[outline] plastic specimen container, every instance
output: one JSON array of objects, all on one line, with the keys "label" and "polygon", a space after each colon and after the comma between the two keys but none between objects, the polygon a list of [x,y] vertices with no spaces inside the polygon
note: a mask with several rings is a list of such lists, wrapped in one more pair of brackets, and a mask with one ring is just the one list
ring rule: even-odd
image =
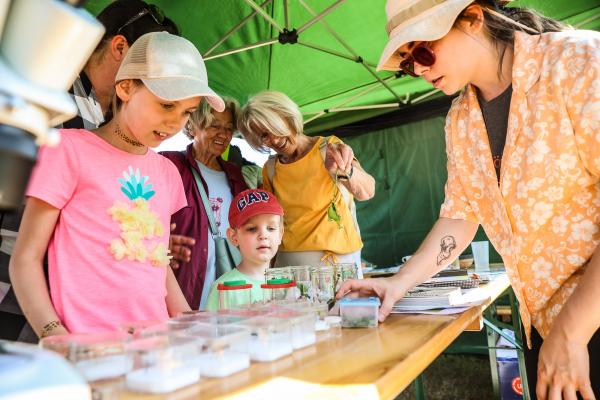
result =
[{"label": "plastic specimen container", "polygon": [[134,361],[134,369],[126,375],[125,385],[128,390],[145,393],[158,394],[168,393],[178,389],[198,382],[200,378],[200,370],[195,363],[200,354],[201,344],[201,339],[176,335],[165,335],[161,336],[154,336],[137,339],[128,344],[128,350]]},{"label": "plastic specimen container", "polygon": [[268,280],[266,284],[262,284],[261,287],[263,290],[263,300],[265,303],[273,301],[289,300],[293,300],[297,298],[299,294],[296,289],[296,282],[292,280],[288,279],[272,279]]},{"label": "plastic specimen container", "polygon": [[251,303],[251,293],[253,285],[248,283],[244,280],[238,280],[236,281],[228,281],[217,285],[217,288],[219,296],[219,310],[227,310],[237,308],[242,304],[247,304]]},{"label": "plastic specimen container", "polygon": [[292,273],[290,267],[274,267],[272,268],[268,268],[265,272],[265,282],[266,282],[273,279],[286,279],[293,280],[294,278]]},{"label": "plastic specimen container", "polygon": [[221,325],[199,324],[193,327],[183,331],[179,331],[177,335],[188,336],[199,339],[202,347],[199,357],[197,357],[196,362],[202,376],[219,378],[228,376],[248,368],[250,364],[250,355],[249,351],[250,331],[248,328],[237,325]]},{"label": "plastic specimen container", "polygon": [[304,299],[313,300],[314,294],[312,279],[312,267],[308,265],[301,266],[292,266],[288,267],[292,273],[292,277],[296,284],[299,293],[298,298]]},{"label": "plastic specimen container", "polygon": [[120,326],[120,330],[124,331],[136,338],[155,335],[165,335],[168,331],[168,325],[163,321],[149,320],[147,321],[137,321],[129,323],[124,324]]},{"label": "plastic specimen container", "polygon": [[316,343],[315,322],[316,317],[314,313],[310,311],[304,311],[289,309],[277,309],[267,315],[272,317],[286,321],[291,325],[291,336],[293,349],[300,349]]},{"label": "plastic specimen container", "polygon": [[54,351],[62,355],[73,364],[76,369],[81,373],[88,382],[97,382],[122,377],[133,368],[132,357],[126,352],[126,347],[133,337],[125,332],[110,332],[95,334],[75,334],[52,336],[42,338],[39,343],[42,348]]},{"label": "plastic specimen container", "polygon": [[376,297],[360,298],[349,298],[345,297],[338,301],[340,308],[341,323],[343,328],[369,328],[378,326],[378,312],[380,304],[380,300]]},{"label": "plastic specimen container", "polygon": [[312,274],[312,283],[314,294],[313,299],[315,302],[326,303],[335,297],[335,271],[334,266],[326,265],[324,266],[319,266],[314,268]]},{"label": "plastic specimen container", "polygon": [[249,350],[251,360],[259,362],[267,362],[275,360],[290,354],[293,352],[291,323],[283,319],[262,316],[264,317],[251,318],[241,322],[241,324],[250,330],[250,335]]}]

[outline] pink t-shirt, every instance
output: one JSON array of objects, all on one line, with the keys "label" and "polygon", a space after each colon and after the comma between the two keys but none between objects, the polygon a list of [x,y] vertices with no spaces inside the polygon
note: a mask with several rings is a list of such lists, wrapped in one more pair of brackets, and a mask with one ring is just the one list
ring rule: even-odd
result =
[{"label": "pink t-shirt", "polygon": [[71,333],[116,330],[121,324],[142,320],[162,320],[168,317],[165,299],[167,258],[170,216],[187,205],[180,176],[174,165],[167,159],[150,150],[144,155],[135,155],[119,150],[87,130],[61,129],[61,142],[56,148],[42,147],[27,190],[27,196],[38,198],[61,210],[48,250],[50,292],[53,304],[61,320]]}]

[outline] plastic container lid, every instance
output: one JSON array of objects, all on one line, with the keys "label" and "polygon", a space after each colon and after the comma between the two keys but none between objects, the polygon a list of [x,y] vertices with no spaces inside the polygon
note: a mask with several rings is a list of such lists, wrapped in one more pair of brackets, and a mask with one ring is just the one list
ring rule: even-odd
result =
[{"label": "plastic container lid", "polygon": [[253,285],[251,284],[247,284],[245,280],[236,280],[234,281],[228,281],[221,283],[218,284],[217,289],[220,290],[236,290],[249,289],[253,287]]},{"label": "plastic container lid", "polygon": [[267,281],[267,284],[261,284],[261,288],[266,289],[288,288],[291,288],[296,286],[296,282],[289,279],[273,279]]},{"label": "plastic container lid", "polygon": [[339,300],[340,307],[341,306],[378,306],[381,304],[379,297],[357,298],[351,298],[345,297]]}]

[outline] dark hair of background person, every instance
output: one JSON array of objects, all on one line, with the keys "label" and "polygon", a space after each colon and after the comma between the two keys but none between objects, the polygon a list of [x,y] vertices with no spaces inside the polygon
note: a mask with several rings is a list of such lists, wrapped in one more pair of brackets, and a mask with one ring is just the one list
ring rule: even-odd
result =
[{"label": "dark hair of background person", "polygon": [[[164,16],[164,13],[156,6],[140,0],[116,0],[111,3],[98,14],[96,18],[104,25],[106,31],[95,51],[104,48],[111,38],[118,34],[123,35],[130,46],[141,36],[147,33],[163,31],[179,36],[180,32],[174,21]],[[128,24],[126,23],[144,10],[148,10],[149,12]],[[160,25],[156,20],[160,21]]]},{"label": "dark hair of background person", "polygon": [[[491,9],[540,33],[553,32],[559,32],[572,28],[563,23],[545,16],[531,9],[516,7],[507,7],[497,0],[475,0],[473,4],[478,4],[483,8],[485,15],[484,22],[484,26],[487,32],[500,54],[498,75],[501,76],[503,59],[506,49],[513,47],[515,30],[522,30],[518,26],[508,23],[502,19],[490,13],[485,12],[486,9]],[[473,20],[475,17],[471,15],[465,10],[457,17],[457,22],[462,19]]]}]

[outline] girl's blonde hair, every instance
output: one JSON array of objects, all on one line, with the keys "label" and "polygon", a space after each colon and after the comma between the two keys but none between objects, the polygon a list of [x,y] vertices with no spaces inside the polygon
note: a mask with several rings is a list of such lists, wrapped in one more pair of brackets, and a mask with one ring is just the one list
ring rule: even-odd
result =
[{"label": "girl's blonde hair", "polygon": [[261,137],[264,131],[279,137],[294,136],[303,133],[303,119],[298,105],[283,93],[274,91],[263,91],[250,98],[246,104],[242,109],[238,121],[238,129],[250,145],[255,149],[262,152],[270,151],[263,144]]},{"label": "girl's blonde hair", "polygon": [[[200,105],[191,115],[183,130],[186,136],[193,140],[193,132],[196,128],[202,130],[210,126],[214,119],[213,110],[209,103],[203,99]],[[230,111],[232,115],[232,122],[235,130],[237,120],[240,112],[240,107],[238,102],[233,98],[225,96],[221,96],[225,104],[225,110],[222,112]]]}]

